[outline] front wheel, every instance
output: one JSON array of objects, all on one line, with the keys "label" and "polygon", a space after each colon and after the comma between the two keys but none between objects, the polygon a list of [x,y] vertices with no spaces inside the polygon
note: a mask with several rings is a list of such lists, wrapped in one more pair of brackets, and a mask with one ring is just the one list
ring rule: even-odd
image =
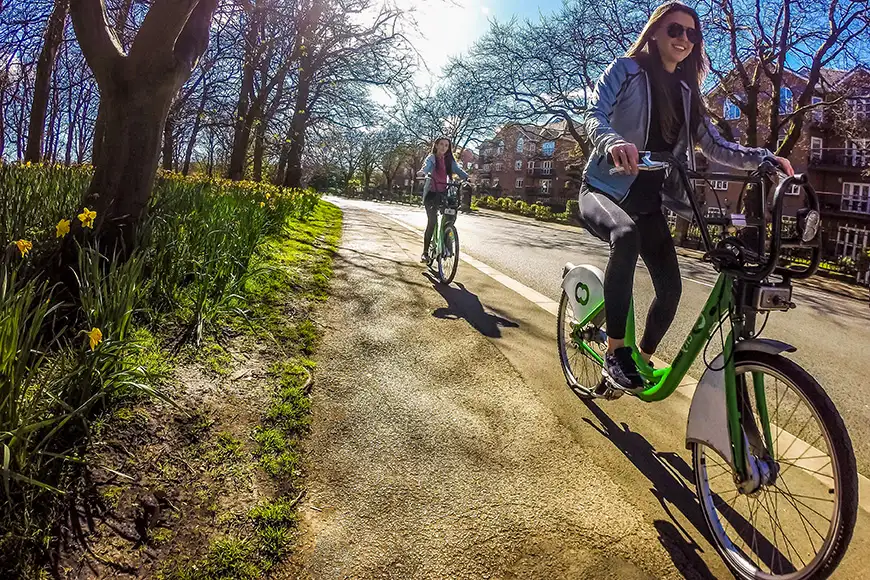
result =
[{"label": "front wheel", "polygon": [[[693,461],[699,501],[717,550],[736,577],[748,580],[763,579],[799,580],[827,578],[841,561],[851,539],[857,516],[857,469],[851,441],[841,418],[829,397],[815,379],[794,362],[781,356],[757,352],[740,352],[735,355],[738,395],[743,398],[742,422],[746,433],[756,433],[757,444],[747,446],[747,453],[761,466],[759,483],[740,487],[733,479],[733,470],[712,449],[700,444],[693,445]],[[760,418],[766,411],[770,424],[766,433]]]},{"label": "front wheel", "polygon": [[450,284],[453,280],[457,272],[459,259],[459,242],[458,233],[455,227],[451,224],[444,227],[443,236],[443,246],[442,251],[438,257],[438,273],[440,281],[445,284]]}]

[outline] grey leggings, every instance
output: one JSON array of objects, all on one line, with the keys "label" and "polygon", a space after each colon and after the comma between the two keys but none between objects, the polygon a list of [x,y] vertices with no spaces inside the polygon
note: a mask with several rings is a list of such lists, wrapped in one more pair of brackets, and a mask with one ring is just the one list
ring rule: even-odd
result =
[{"label": "grey leggings", "polygon": [[585,186],[581,189],[579,201],[581,219],[589,230],[597,237],[610,244],[611,252],[604,279],[604,293],[606,308],[606,328],[608,336],[614,339],[624,339],[627,317],[633,290],[634,276],[638,255],[642,257],[649,271],[655,291],[655,297],[650,307],[643,336],[638,345],[644,352],[651,354],[655,352],[675,316],[681,294],[681,279],[675,249],[665,216],[662,212],[630,216],[608,196]]}]

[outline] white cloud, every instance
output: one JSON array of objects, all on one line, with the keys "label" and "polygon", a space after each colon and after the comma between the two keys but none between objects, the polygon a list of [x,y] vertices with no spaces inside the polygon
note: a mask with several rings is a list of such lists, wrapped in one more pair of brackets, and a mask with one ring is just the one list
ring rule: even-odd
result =
[{"label": "white cloud", "polygon": [[480,5],[480,11],[482,15],[487,16],[490,14],[490,9],[486,5],[482,5],[481,7]]}]

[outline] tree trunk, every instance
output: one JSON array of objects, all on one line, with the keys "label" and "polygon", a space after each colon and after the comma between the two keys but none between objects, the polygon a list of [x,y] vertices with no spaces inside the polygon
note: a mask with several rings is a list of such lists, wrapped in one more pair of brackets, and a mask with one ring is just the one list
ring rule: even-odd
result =
[{"label": "tree trunk", "polygon": [[101,90],[97,116],[94,124],[93,135],[92,150],[91,154],[92,158],[92,164],[96,164],[98,159],[100,159],[102,155],[106,121],[105,120],[106,115],[103,95]]},{"label": "tree trunk", "polygon": [[173,171],[174,149],[173,128],[174,122],[171,116],[168,116],[165,122],[163,132],[163,148],[162,153],[163,159],[162,168],[167,171]]},{"label": "tree trunk", "polygon": [[284,184],[286,169],[289,157],[289,148],[286,143],[281,146],[278,163],[273,181],[274,184],[279,186]]},{"label": "tree trunk", "polygon": [[[95,159],[95,172],[89,189],[86,205],[97,212],[97,221],[99,225],[110,230],[135,224],[146,209],[154,181],[166,121],[174,92],[166,86],[156,90],[151,83],[141,83],[145,86],[132,87],[127,86],[124,92],[104,95],[101,101],[105,122],[100,156]],[[128,242],[131,232],[128,228],[123,234]],[[115,224],[109,225],[107,219],[115,220]],[[109,232],[110,239],[116,236]]]},{"label": "tree trunk", "polygon": [[[244,66],[242,82],[236,110],[236,119],[233,139],[233,143],[227,177],[237,181],[243,179],[245,167],[251,130],[249,104],[249,99],[253,90],[254,80],[254,67],[249,61]],[[251,58],[250,51],[246,51],[246,62]]]},{"label": "tree trunk", "polygon": [[33,100],[29,123],[27,144],[24,159],[35,163],[41,161],[42,156],[46,114],[49,100],[51,79],[58,50],[63,38],[64,26],[68,12],[69,0],[56,0],[46,27],[45,38],[37,64]]},{"label": "tree trunk", "polygon": [[200,130],[208,93],[204,84],[200,101],[191,134],[187,145],[182,172],[185,177],[189,173],[192,156],[198,134]]},{"label": "tree trunk", "polygon": [[257,182],[262,181],[263,163],[265,144],[266,123],[261,120],[258,124],[255,130],[255,136],[253,162],[253,180]]}]

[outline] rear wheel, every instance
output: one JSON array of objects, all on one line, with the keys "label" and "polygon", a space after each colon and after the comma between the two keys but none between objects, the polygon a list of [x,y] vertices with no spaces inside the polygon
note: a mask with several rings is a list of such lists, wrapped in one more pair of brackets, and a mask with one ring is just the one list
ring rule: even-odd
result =
[{"label": "rear wheel", "polygon": [[451,224],[444,227],[443,238],[443,249],[441,254],[438,258],[438,272],[441,282],[445,284],[450,284],[453,280],[457,272],[459,259],[459,244],[458,233],[455,227]]},{"label": "rear wheel", "polygon": [[[735,356],[738,389],[746,393],[742,416],[747,438],[759,442],[747,450],[762,466],[760,484],[737,489],[732,470],[713,450],[699,443],[693,446],[693,460],[698,497],[717,550],[737,578],[797,580],[828,577],[842,559],[851,538],[857,515],[857,470],[851,442],[842,420],[830,399],[814,378],[798,365],[782,356],[756,352],[742,352]],[[770,434],[763,434],[755,391],[756,385],[764,391],[770,426]],[[766,447],[772,447],[774,458],[767,457]],[[765,445],[769,436],[773,445]]]},{"label": "rear wheel", "polygon": [[569,303],[567,294],[563,291],[559,306],[557,318],[557,339],[561,365],[568,385],[579,398],[596,398],[595,391],[602,381],[602,361],[606,352],[607,344],[603,312],[583,328],[579,327]]}]

